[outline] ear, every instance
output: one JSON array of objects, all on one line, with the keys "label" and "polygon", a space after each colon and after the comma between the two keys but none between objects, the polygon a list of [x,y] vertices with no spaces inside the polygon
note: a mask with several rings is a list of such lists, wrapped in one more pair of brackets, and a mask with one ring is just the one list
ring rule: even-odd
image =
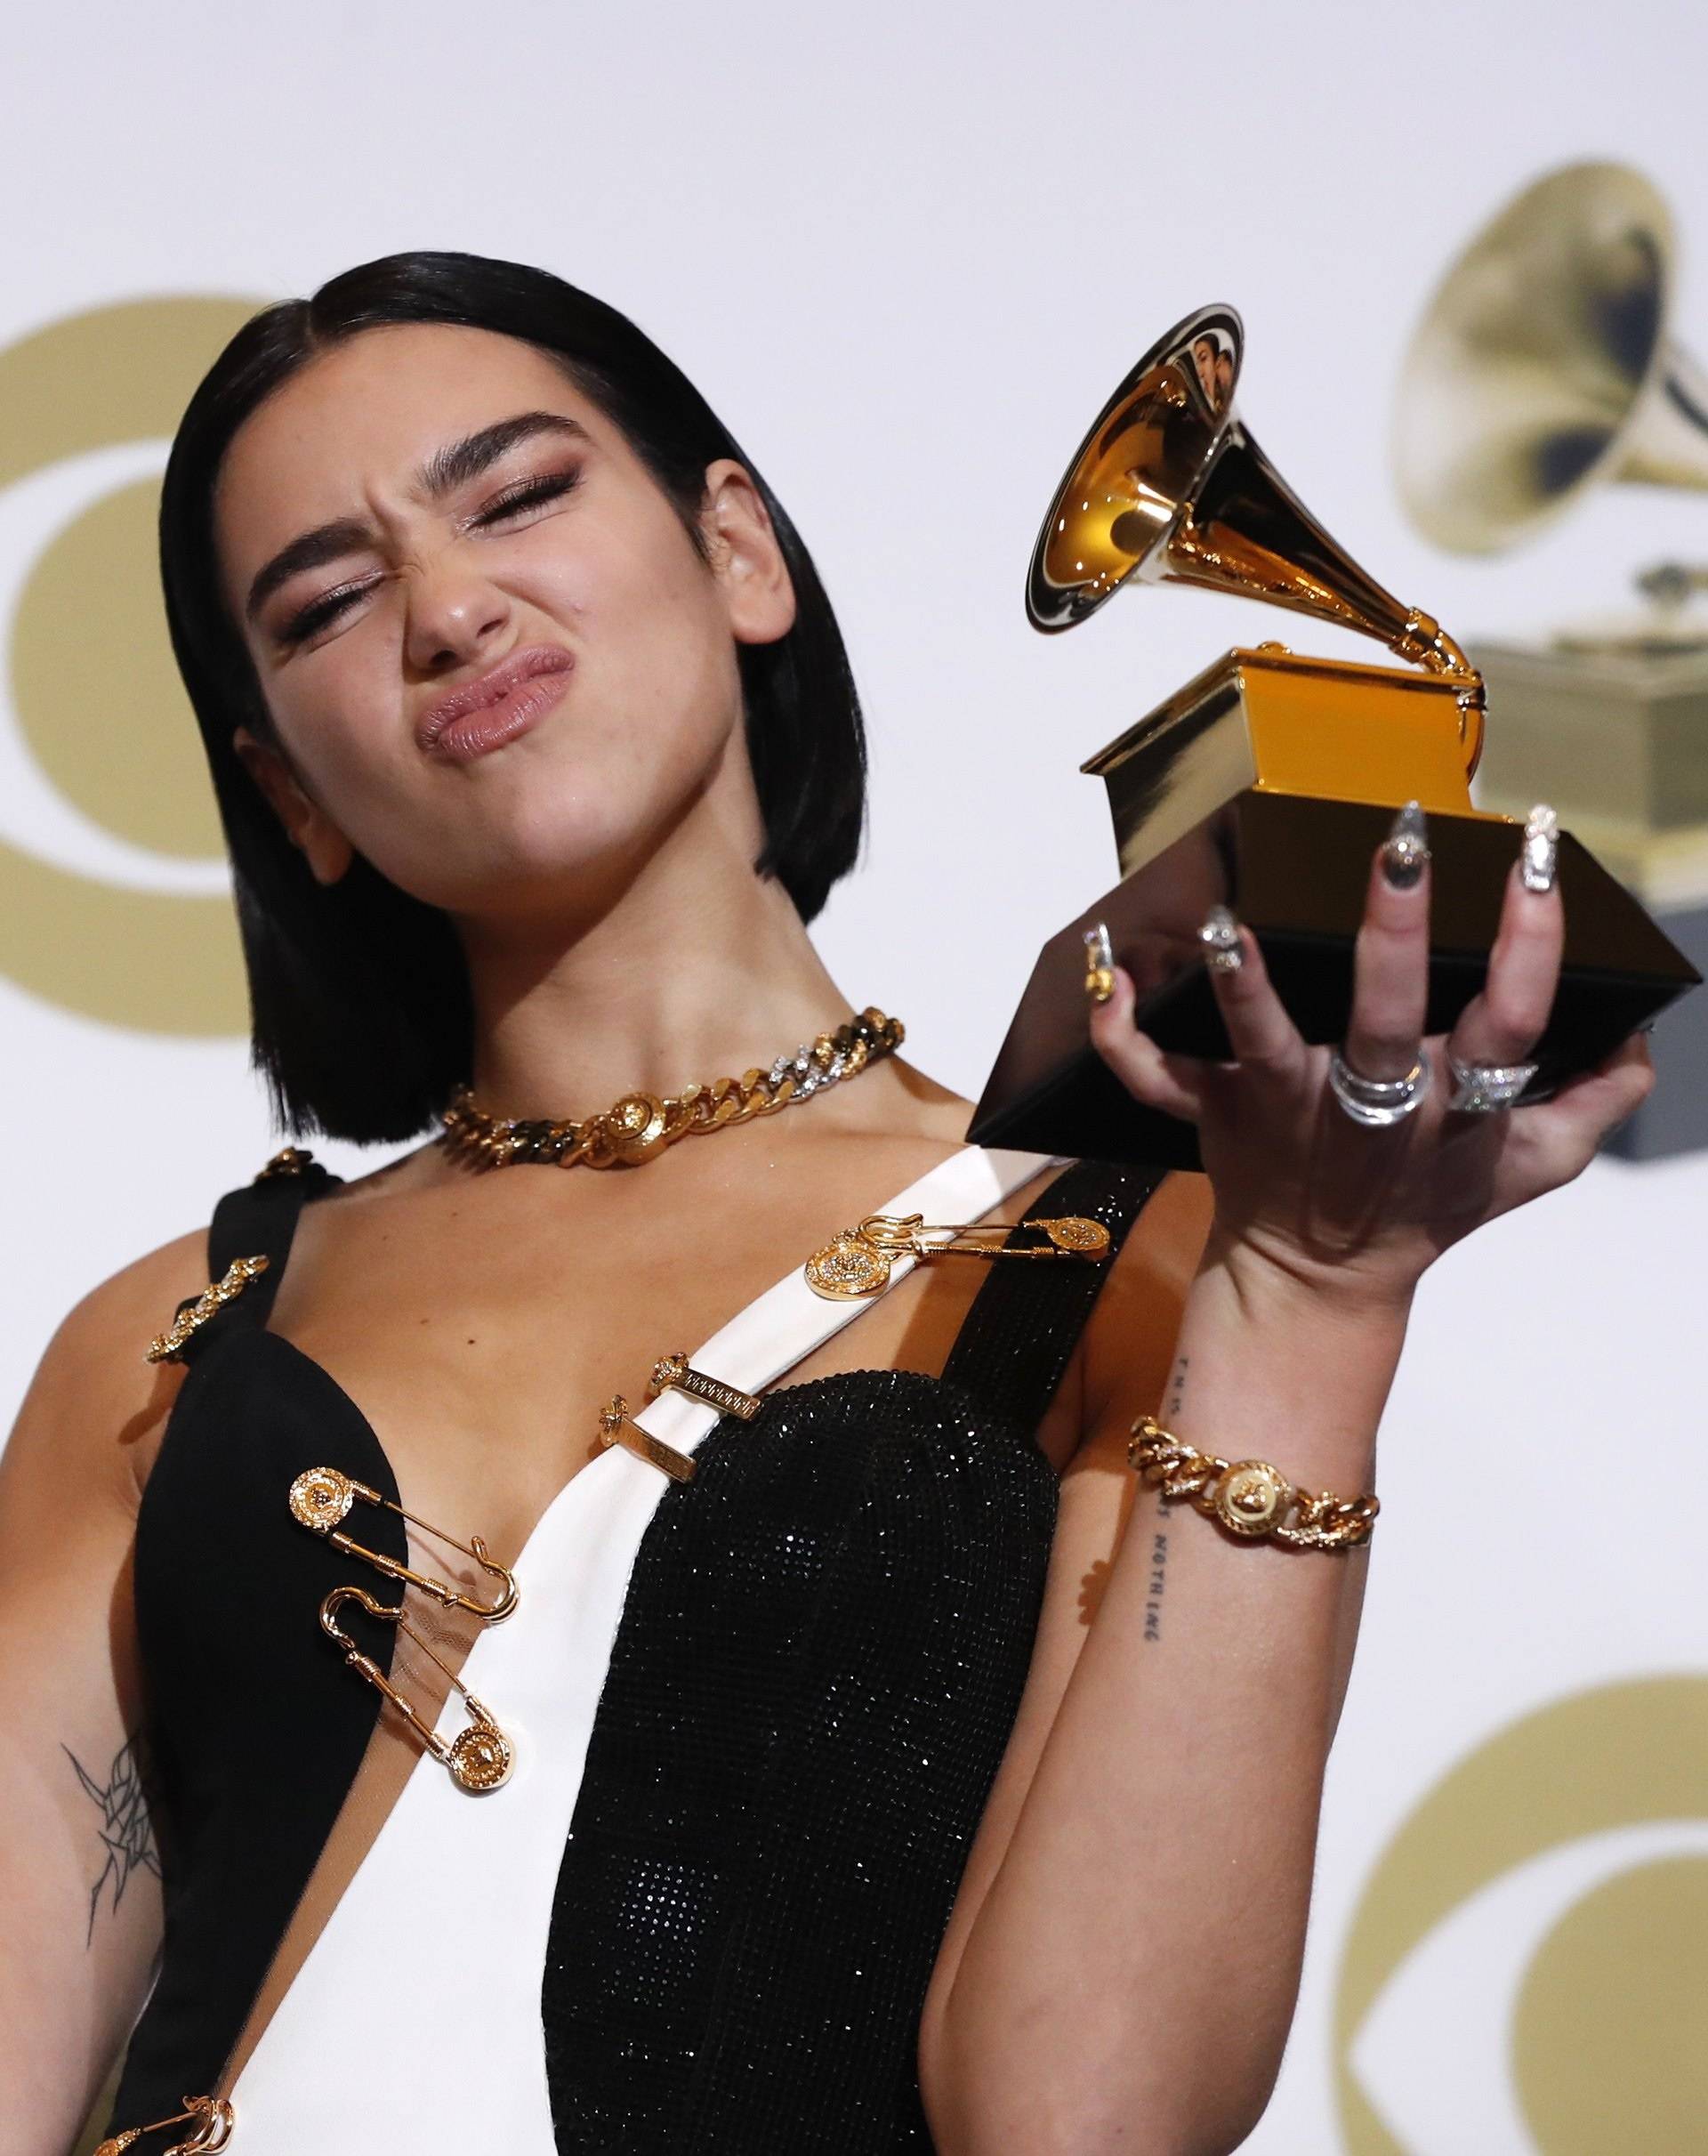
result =
[{"label": "ear", "polygon": [[233,732],[233,748],[248,773],[270,802],[291,841],[302,852],[316,880],[326,886],[338,882],[348,870],[355,852],[350,842],[304,790],[282,751],[240,726]]},{"label": "ear", "polygon": [[762,643],[779,640],[794,625],[796,610],[794,586],[768,512],[748,472],[733,459],[719,459],[707,467],[705,496],[700,516],[712,569],[723,589],[733,635],[738,642]]}]

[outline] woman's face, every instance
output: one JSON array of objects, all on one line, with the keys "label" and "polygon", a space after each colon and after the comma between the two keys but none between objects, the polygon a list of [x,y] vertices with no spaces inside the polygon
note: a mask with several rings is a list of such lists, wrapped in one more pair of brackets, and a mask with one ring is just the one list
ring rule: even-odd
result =
[{"label": "woman's face", "polygon": [[[712,549],[709,565],[622,432],[536,347],[492,332],[451,326],[400,324],[363,332],[312,360],[254,413],[235,436],[221,468],[214,513],[227,602],[252,655],[282,754],[239,728],[238,749],[323,881],[335,881],[355,849],[405,891],[459,916],[571,908],[629,874],[700,801],[751,864],[762,837],[745,753],[737,643],[778,638],[794,621],[794,594],[762,505],[743,468],[725,459],[709,467],[702,523]],[[528,678],[513,694],[436,731],[446,698],[517,660]]]}]

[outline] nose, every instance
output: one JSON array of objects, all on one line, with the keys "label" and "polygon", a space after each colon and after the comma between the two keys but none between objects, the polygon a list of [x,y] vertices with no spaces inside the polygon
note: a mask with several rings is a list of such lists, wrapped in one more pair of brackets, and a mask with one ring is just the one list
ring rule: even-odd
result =
[{"label": "nose", "polygon": [[406,572],[407,617],[405,638],[406,656],[411,669],[425,676],[445,673],[480,655],[509,624],[512,605],[506,595],[455,549],[446,549],[434,559],[415,561]]}]

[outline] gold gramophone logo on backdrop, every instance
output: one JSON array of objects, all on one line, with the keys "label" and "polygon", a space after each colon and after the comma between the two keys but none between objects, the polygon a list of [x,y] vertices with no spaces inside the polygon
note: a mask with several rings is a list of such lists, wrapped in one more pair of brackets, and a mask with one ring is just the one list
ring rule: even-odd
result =
[{"label": "gold gramophone logo on backdrop", "polygon": [[1351,1918],[1336,1984],[1333,2039],[1336,2099],[1347,2156],[1680,2156],[1704,2147],[1708,2089],[1708,1676],[1684,1674],[1616,1683],[1563,1699],[1513,1722],[1460,1762],[1417,1805],[1377,1861]]},{"label": "gold gramophone logo on backdrop", "polygon": [[[1452,552],[1494,555],[1534,539],[1565,518],[1605,480],[1674,489],[1708,489],[1708,381],[1670,333],[1677,246],[1666,205],[1648,180],[1624,166],[1586,162],[1552,173],[1523,190],[1459,254],[1428,302],[1404,367],[1396,404],[1396,475],[1404,506],[1423,535]],[[1564,626],[1535,643],[1478,637],[1469,647],[1499,713],[1478,779],[1482,805],[1520,815],[1530,800],[1547,799],[1699,968],[1708,963],[1708,568],[1662,561],[1636,576],[1642,607]],[[1708,1146],[1708,998],[1693,998],[1665,1016],[1655,1039],[1661,1085],[1608,1149],[1638,1159]]]},{"label": "gold gramophone logo on backdrop", "polygon": [[0,707],[0,973],[50,1004],[124,1028],[184,1037],[241,1033],[246,1027],[246,996],[214,802],[197,733],[172,658],[158,587],[155,525],[165,448],[198,379],[221,346],[262,302],[212,297],[172,297],[115,303],[59,320],[0,351],[0,579],[7,589],[6,694]]}]

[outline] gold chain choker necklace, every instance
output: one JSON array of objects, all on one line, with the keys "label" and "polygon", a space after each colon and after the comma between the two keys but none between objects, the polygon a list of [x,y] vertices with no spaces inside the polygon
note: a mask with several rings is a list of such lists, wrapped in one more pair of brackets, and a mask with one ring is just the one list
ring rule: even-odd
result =
[{"label": "gold chain choker necklace", "polygon": [[689,1135],[697,1135],[779,1110],[856,1075],[900,1046],[906,1035],[902,1022],[870,1006],[832,1034],[823,1034],[764,1069],[750,1068],[738,1080],[726,1077],[665,1098],[640,1093],[625,1095],[603,1113],[578,1121],[495,1118],[479,1106],[467,1085],[457,1087],[442,1116],[447,1148],[485,1169],[522,1162],[603,1167],[642,1165]]}]

